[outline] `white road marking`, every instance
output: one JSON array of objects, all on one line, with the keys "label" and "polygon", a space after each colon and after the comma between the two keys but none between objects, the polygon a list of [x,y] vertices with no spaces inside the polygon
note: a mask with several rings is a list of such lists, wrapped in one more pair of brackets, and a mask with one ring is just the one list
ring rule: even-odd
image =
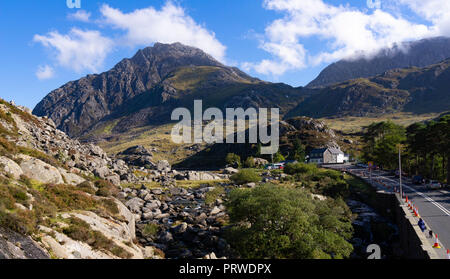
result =
[{"label": "white road marking", "polygon": [[[421,192],[417,191],[411,187],[403,184],[402,182],[402,186],[416,193],[424,198],[428,201],[430,202],[442,211],[448,216],[450,216],[450,211],[448,210],[438,203],[431,198]],[[384,178],[398,184],[400,184],[396,181],[388,178]]]}]

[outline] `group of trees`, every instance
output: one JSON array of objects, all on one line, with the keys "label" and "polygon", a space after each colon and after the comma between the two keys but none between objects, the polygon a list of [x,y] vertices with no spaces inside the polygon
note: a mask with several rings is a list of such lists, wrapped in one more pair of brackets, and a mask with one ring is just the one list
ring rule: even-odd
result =
[{"label": "group of trees", "polygon": [[352,245],[347,241],[352,235],[352,228],[350,217],[343,214],[345,205],[342,200],[330,200],[326,202],[312,199],[310,194],[303,189],[286,187],[278,185],[267,184],[251,189],[236,189],[231,192],[227,206],[230,216],[230,220],[233,225],[227,233],[227,239],[237,251],[242,258],[259,259],[293,259],[348,258],[353,250]]},{"label": "group of trees", "polygon": [[450,115],[446,115],[437,120],[424,123],[415,123],[406,128],[389,121],[385,122],[374,123],[367,127],[363,137],[364,144],[362,157],[366,161],[372,161],[386,169],[394,169],[398,168],[398,149],[402,148],[402,161],[404,170],[411,174],[419,174],[432,179],[445,180],[450,184]]},{"label": "group of trees", "polygon": [[[269,160],[269,162],[278,163],[287,160],[285,159],[295,160],[299,162],[304,162],[306,157],[306,148],[297,137],[292,143],[292,147],[285,157],[280,151],[276,153],[272,156],[264,155],[266,156],[261,155],[259,151],[261,144],[258,145],[258,152],[256,152],[255,156],[265,158]],[[243,167],[248,168],[255,168],[254,158],[253,156],[249,156],[244,160],[241,159],[241,156],[233,153],[227,153],[225,160],[226,164],[239,168],[243,166]]]}]

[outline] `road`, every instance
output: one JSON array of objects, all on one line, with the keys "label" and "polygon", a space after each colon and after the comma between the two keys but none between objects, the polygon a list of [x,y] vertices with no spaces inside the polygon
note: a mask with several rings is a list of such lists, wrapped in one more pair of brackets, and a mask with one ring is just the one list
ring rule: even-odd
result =
[{"label": "road", "polygon": [[[447,258],[445,246],[446,247],[450,248],[450,191],[444,190],[431,190],[422,185],[414,185],[410,178],[402,178],[403,193],[415,204],[418,209],[420,217],[424,220],[427,226],[427,230],[425,233],[428,237],[428,229],[431,230],[438,235],[442,249],[436,249],[437,254],[443,258]],[[398,188],[399,184],[399,179],[389,175],[388,173],[381,171],[374,171],[372,174],[373,185],[384,191],[391,192]],[[346,171],[365,179],[369,179],[370,175],[367,170],[348,165],[334,165],[329,167]],[[429,239],[430,245],[434,244],[434,239]]]}]

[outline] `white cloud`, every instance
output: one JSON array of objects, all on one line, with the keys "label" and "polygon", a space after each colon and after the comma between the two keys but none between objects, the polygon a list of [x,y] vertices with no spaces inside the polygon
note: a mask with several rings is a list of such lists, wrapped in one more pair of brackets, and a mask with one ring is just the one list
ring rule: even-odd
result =
[{"label": "white cloud", "polygon": [[[260,42],[260,48],[273,55],[271,60],[264,60],[258,63],[244,63],[243,65],[261,74],[283,75],[287,70],[301,69],[308,66],[350,57],[356,53],[364,54],[368,57],[381,48],[391,46],[395,43],[423,38],[443,34],[438,26],[421,24],[411,22],[399,15],[394,15],[375,6],[373,10],[362,10],[346,5],[331,5],[322,0],[264,0],[264,8],[282,13],[283,17],[275,20],[266,27],[264,37]],[[318,52],[310,49],[306,49],[301,40],[314,38],[321,42],[324,49]],[[436,16],[436,12],[430,13],[427,9],[437,8],[431,2],[446,2],[446,6],[450,5],[450,1],[429,0],[430,6],[424,9],[422,13],[431,19]],[[411,8],[420,9],[425,8],[419,4],[425,1],[419,0],[400,0],[410,4]],[[411,4],[417,2],[417,7]],[[450,19],[449,15],[444,17]]]},{"label": "white cloud", "polygon": [[99,31],[88,30],[84,31],[74,27],[69,33],[65,35],[61,34],[57,31],[51,32],[46,35],[34,35],[34,41],[40,43],[46,47],[55,51],[56,59],[59,65],[79,72],[86,70],[96,72],[101,68],[108,53],[112,50],[113,42],[108,38],[102,36]]},{"label": "white cloud", "polygon": [[115,28],[126,31],[126,42],[133,46],[138,45],[143,45],[147,46],[155,42],[166,43],[170,43],[179,42],[188,45],[200,48],[220,61],[224,62],[226,47],[217,40],[214,33],[209,31],[204,27],[196,23],[191,17],[187,15],[182,7],[176,5],[169,1],[160,10],[150,7],[136,10],[129,13],[123,13],[121,10],[113,8],[106,4],[101,7],[101,12],[104,18],[104,22],[111,25]]},{"label": "white cloud", "polygon": [[408,7],[418,15],[432,23],[437,32],[442,35],[450,36],[450,1],[446,0],[390,0],[399,4],[404,5]]},{"label": "white cloud", "polygon": [[55,74],[54,70],[51,66],[47,65],[43,66],[39,66],[37,72],[36,70],[36,75],[39,80],[43,80],[53,78]]},{"label": "white cloud", "polygon": [[90,20],[91,13],[84,10],[79,10],[75,13],[72,13],[68,15],[68,18],[72,20],[75,20],[85,22],[89,22]]}]

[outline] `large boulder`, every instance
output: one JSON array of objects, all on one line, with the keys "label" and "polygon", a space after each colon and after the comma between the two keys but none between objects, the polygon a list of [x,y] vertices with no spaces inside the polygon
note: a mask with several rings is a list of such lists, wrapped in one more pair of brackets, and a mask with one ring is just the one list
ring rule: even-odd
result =
[{"label": "large boulder", "polygon": [[25,155],[19,155],[22,160],[20,166],[24,175],[30,178],[46,184],[63,184],[64,181],[58,169],[38,159]]},{"label": "large boulder", "polygon": [[17,163],[10,159],[6,157],[0,157],[0,170],[2,170],[7,174],[11,176],[16,179],[19,179],[23,172],[21,168]]},{"label": "large boulder", "polygon": [[171,167],[168,161],[166,160],[162,160],[157,162],[157,170],[160,171],[170,171],[171,169]]}]

